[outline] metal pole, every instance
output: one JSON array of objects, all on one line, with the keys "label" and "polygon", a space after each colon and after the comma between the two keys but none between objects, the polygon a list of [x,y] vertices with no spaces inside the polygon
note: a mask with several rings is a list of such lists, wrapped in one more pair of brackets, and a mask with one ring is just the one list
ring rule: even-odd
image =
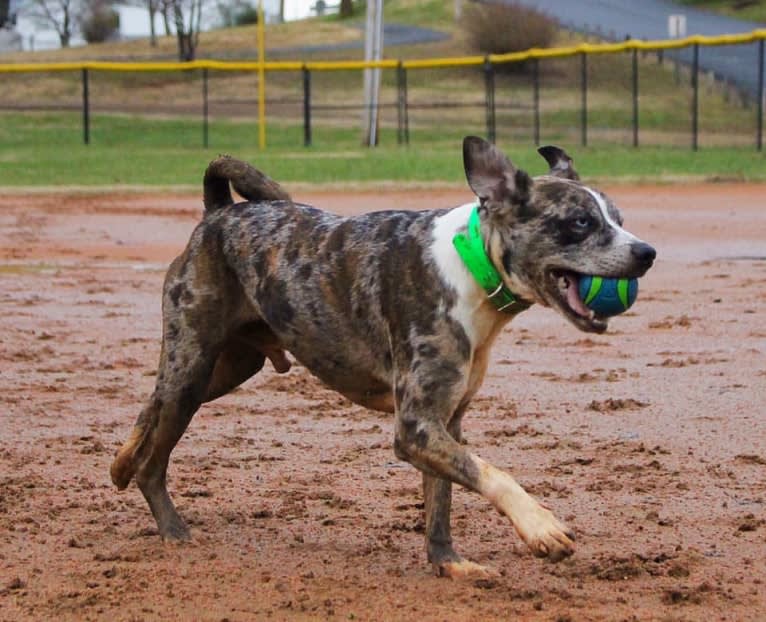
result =
[{"label": "metal pole", "polygon": [[638,63],[638,51],[634,48],[632,51],[632,87],[633,121],[633,147],[639,147],[639,86]]},{"label": "metal pole", "polygon": [[484,65],[485,81],[486,120],[487,137],[489,142],[495,143],[496,139],[495,112],[495,90],[494,69],[489,57],[486,57]]},{"label": "metal pole", "polygon": [[[363,119],[364,129],[363,144],[367,146],[377,146],[379,139],[378,117],[379,113],[379,97],[381,74],[381,69],[376,67],[364,69],[364,100]],[[383,39],[383,0],[368,0],[367,5],[365,44],[365,61],[378,61],[382,59]]]},{"label": "metal pole", "polygon": [[312,142],[311,111],[311,74],[309,69],[304,65],[302,70],[303,76],[304,108],[304,146],[307,147],[311,146]]},{"label": "metal pole", "polygon": [[695,43],[693,47],[692,85],[693,89],[692,114],[692,150],[698,151],[698,129],[699,99],[699,44]]},{"label": "metal pole", "polygon": [[404,91],[405,88],[404,83],[406,79],[405,74],[405,70],[401,61],[397,65],[397,140],[398,144],[404,144],[404,110],[406,106],[406,97]]},{"label": "metal pole", "polygon": [[540,142],[540,82],[539,59],[535,58],[533,61],[533,98],[534,120],[534,144],[539,146]]},{"label": "metal pole", "polygon": [[260,0],[258,10],[258,22],[257,26],[258,38],[258,58],[259,62],[258,67],[259,93],[258,101],[259,135],[259,149],[265,149],[266,145],[265,106],[265,35],[264,26],[265,18],[263,0]]},{"label": "metal pole", "polygon": [[87,68],[82,68],[82,90],[83,112],[83,140],[85,145],[90,144],[90,122],[89,99],[89,74]]},{"label": "metal pole", "polygon": [[404,136],[405,144],[409,145],[410,141],[409,126],[408,97],[408,81],[407,70],[402,66],[402,77],[404,112]]},{"label": "metal pole", "polygon": [[583,52],[581,55],[581,142],[584,147],[588,145],[588,128],[587,101],[588,79],[588,72],[587,55]]},{"label": "metal pole", "polygon": [[209,124],[208,119],[209,113],[208,90],[208,69],[203,67],[202,73],[203,95],[203,145],[206,150],[209,146]]},{"label": "metal pole", "polygon": [[758,49],[759,60],[758,65],[757,111],[757,151],[763,151],[763,125],[764,103],[764,97],[766,97],[766,92],[764,88],[764,81],[765,61],[764,54],[765,40],[760,38]]}]

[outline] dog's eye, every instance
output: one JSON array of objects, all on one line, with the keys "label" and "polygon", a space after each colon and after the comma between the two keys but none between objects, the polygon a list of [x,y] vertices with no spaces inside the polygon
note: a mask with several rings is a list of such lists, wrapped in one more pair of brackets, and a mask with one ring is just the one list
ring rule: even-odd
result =
[{"label": "dog's eye", "polygon": [[585,230],[589,228],[591,224],[591,219],[585,216],[577,217],[573,222],[575,228],[581,230]]}]

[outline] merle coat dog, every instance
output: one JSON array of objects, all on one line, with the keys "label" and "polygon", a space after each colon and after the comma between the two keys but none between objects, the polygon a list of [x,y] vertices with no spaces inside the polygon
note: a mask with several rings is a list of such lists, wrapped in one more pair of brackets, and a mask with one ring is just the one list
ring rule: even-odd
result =
[{"label": "merle coat dog", "polygon": [[[225,156],[212,161],[204,177],[205,213],[183,253],[170,266],[163,289],[163,341],[155,389],[142,411],[130,437],[118,453],[110,470],[114,483],[123,490],[134,476],[165,540],[187,540],[191,535],[169,497],[165,480],[170,454],[201,404],[219,398],[258,372],[268,358],[277,372],[289,371],[288,352],[325,384],[358,404],[395,414],[394,453],[423,472],[428,558],[438,573],[455,577],[486,572],[483,568],[462,558],[453,548],[450,532],[451,487],[454,482],[482,495],[505,515],[534,554],[557,560],[573,553],[573,533],[506,473],[473,454],[461,441],[461,419],[485,376],[490,348],[503,327],[516,315],[535,304],[552,307],[582,331],[604,332],[608,321],[585,308],[577,294],[579,274],[640,278],[652,265],[656,251],[624,229],[618,211],[606,195],[581,183],[569,157],[557,147],[540,149],[550,166],[549,174],[534,178],[515,167],[501,151],[480,138],[467,137],[463,145],[465,173],[478,202],[451,209],[428,211],[384,211],[346,218],[293,202],[281,186],[247,164]],[[477,209],[479,242],[511,302],[500,308],[458,255],[453,239],[466,233],[472,210]],[[248,200],[234,204],[229,185]]]}]

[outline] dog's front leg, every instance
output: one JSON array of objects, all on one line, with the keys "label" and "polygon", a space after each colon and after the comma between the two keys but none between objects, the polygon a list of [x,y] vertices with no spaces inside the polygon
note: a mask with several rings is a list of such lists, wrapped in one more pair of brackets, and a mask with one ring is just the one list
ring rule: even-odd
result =
[{"label": "dog's front leg", "polygon": [[[510,519],[517,532],[535,555],[556,561],[573,554],[574,534],[547,509],[543,507],[520,486],[511,475],[495,467],[466,450],[447,430],[437,412],[455,412],[452,405],[438,404],[438,397],[449,393],[441,390],[426,396],[422,391],[422,385],[417,384],[411,389],[404,388],[400,391],[394,448],[398,457],[407,461],[427,475],[457,483],[481,494]],[[452,551],[449,530],[444,531],[444,509],[449,503],[444,486],[437,481],[432,484],[431,512],[427,514],[428,529],[437,539],[440,532],[447,534],[442,543],[447,546],[447,555]],[[430,492],[426,485],[426,496]]]},{"label": "dog's front leg", "polygon": [[[436,575],[454,578],[487,578],[497,574],[493,569],[466,560],[454,550],[452,543],[450,518],[452,498],[452,481],[423,472],[423,484],[425,515],[426,544],[428,560],[432,565]],[[461,442],[461,420],[464,409],[461,408],[452,418],[447,425],[448,432],[456,441]]]}]

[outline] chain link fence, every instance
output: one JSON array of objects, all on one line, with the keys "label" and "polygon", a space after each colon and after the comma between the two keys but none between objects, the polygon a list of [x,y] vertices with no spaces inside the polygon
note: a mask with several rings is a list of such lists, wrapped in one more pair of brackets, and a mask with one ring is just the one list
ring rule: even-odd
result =
[{"label": "chain link fence", "polygon": [[[60,142],[72,142],[74,127],[80,126],[79,140],[86,144],[96,140],[118,145],[122,142],[166,140],[169,134],[177,146],[226,148],[230,136],[256,130],[258,123],[268,121],[269,145],[282,147],[321,146],[342,142],[359,147],[362,112],[362,71],[371,65],[382,68],[380,99],[373,112],[379,119],[380,144],[409,144],[483,133],[492,141],[594,145],[604,143],[631,146],[748,146],[763,150],[765,30],[747,34],[665,41],[594,44],[493,56],[409,61],[353,62],[265,62],[266,120],[258,117],[259,62],[125,63],[1,64],[0,113],[45,113],[62,124]],[[752,88],[744,88],[707,71],[708,61],[723,46],[739,46],[752,61]],[[135,131],[137,118],[145,128],[160,122],[172,132]]]}]

